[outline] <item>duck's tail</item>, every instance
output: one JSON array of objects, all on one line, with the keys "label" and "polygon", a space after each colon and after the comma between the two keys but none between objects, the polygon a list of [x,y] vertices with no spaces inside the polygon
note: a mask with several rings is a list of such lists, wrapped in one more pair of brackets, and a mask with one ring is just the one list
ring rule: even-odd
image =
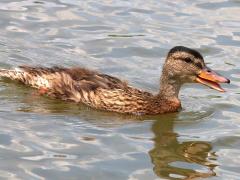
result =
[{"label": "duck's tail", "polygon": [[49,68],[43,68],[39,67],[39,68],[24,66],[19,66],[19,67],[12,69],[0,69],[0,78],[4,78],[20,82],[26,85],[36,88],[49,88],[51,83],[52,83],[53,79],[60,79],[59,81],[61,81],[61,75],[59,73],[57,74],[52,73],[51,69]]},{"label": "duck's tail", "polygon": [[1,77],[13,80],[19,80],[21,81],[25,78],[24,71],[19,68],[14,68],[16,69],[0,69],[0,77]]}]

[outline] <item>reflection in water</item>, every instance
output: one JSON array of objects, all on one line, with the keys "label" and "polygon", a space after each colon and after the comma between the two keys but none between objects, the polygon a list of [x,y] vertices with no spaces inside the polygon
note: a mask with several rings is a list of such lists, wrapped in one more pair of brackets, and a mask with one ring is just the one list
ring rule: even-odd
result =
[{"label": "reflection in water", "polygon": [[[178,134],[174,133],[174,118],[169,118],[168,118],[155,121],[152,127],[152,130],[155,136],[153,140],[154,140],[154,148],[148,152],[154,165],[153,171],[161,178],[180,179],[192,179],[201,177],[202,178],[206,177],[215,176],[214,167],[217,166],[209,161],[210,158],[217,157],[211,152],[212,148],[211,144],[209,142],[197,141],[193,141],[179,142],[177,138]],[[208,172],[200,172],[200,170],[196,170],[196,166],[198,169],[200,165],[208,168]]]}]

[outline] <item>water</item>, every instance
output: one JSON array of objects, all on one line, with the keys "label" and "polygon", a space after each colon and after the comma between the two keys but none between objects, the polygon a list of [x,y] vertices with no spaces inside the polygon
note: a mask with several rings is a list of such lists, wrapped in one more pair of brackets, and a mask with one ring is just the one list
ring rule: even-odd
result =
[{"label": "water", "polygon": [[230,78],[232,83],[224,86],[228,93],[220,93],[200,85],[192,84],[187,85],[182,88],[180,97],[184,108],[180,113],[158,116],[137,117],[93,110],[85,106],[53,100],[35,95],[35,91],[17,84],[0,81],[0,179],[80,179],[85,180],[96,179],[100,180],[147,179],[191,179],[199,177],[210,179],[239,179],[240,155],[239,151],[240,145],[239,91],[240,23],[240,2],[235,0],[226,0],[192,1],[188,0],[171,2],[166,0],[160,1],[155,0],[147,1],[140,0],[130,1],[119,0],[115,1],[40,0],[0,0],[0,67],[13,67],[24,64],[49,66],[53,65],[89,67],[128,80],[131,85],[153,92],[158,90],[159,77],[166,52],[175,45],[183,45],[197,49],[203,54],[209,66],[225,76]]}]

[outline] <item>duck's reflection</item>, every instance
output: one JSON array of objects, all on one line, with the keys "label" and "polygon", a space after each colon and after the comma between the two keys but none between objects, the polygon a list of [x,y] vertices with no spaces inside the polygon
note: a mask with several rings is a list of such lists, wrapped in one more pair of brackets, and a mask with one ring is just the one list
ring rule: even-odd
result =
[{"label": "duck's reflection", "polygon": [[[215,165],[209,161],[212,158],[216,158],[213,152],[211,152],[212,148],[211,144],[209,142],[197,141],[193,141],[179,142],[177,138],[178,134],[174,133],[174,118],[163,119],[159,120],[156,120],[152,126],[152,130],[154,134],[154,148],[151,150],[149,152],[154,167],[153,169],[156,175],[162,178],[171,179],[190,179],[203,178],[217,175],[213,172]],[[202,170],[195,170],[200,169]]]}]

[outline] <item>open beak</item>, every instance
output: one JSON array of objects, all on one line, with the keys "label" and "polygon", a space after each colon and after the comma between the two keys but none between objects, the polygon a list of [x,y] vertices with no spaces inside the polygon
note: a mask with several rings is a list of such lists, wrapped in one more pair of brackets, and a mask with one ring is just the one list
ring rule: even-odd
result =
[{"label": "open beak", "polygon": [[225,92],[225,90],[217,83],[230,83],[230,80],[224,77],[219,75],[215,72],[213,71],[209,68],[204,68],[197,77],[196,80],[197,82],[205,85],[209,87],[219,91],[221,92]]}]

